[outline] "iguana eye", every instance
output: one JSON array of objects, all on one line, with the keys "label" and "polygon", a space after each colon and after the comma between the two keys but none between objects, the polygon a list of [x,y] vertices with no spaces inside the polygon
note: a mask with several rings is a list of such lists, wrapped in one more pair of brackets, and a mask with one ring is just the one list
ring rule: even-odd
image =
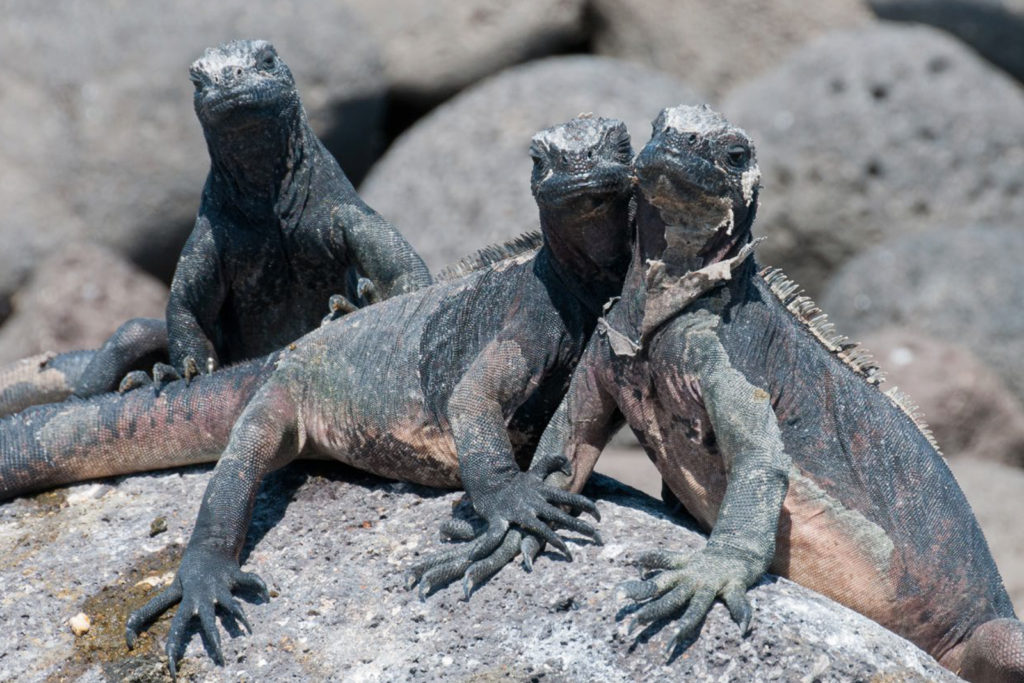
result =
[{"label": "iguana eye", "polygon": [[276,65],[277,62],[275,54],[269,53],[264,56],[260,62],[260,68],[264,70],[268,70],[273,69]]},{"label": "iguana eye", "polygon": [[736,168],[742,168],[746,166],[750,158],[750,151],[745,145],[739,144],[734,144],[727,149],[726,154],[728,164]]}]

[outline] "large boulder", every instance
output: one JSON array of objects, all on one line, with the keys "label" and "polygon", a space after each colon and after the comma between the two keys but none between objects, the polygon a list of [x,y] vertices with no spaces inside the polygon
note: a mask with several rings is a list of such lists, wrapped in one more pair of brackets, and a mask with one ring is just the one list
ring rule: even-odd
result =
[{"label": "large boulder", "polygon": [[443,266],[475,249],[537,228],[537,210],[529,189],[531,163],[528,153],[531,136],[540,130],[586,112],[623,119],[631,131],[636,149],[648,140],[651,120],[667,105],[702,102],[702,98],[678,79],[651,69],[608,58],[573,56],[543,59],[505,71],[465,91],[437,108],[399,137],[373,169],[361,189],[366,200],[399,227],[432,268]]},{"label": "large boulder", "polygon": [[948,31],[962,40],[983,56],[1018,79],[1024,82],[1024,50],[1020,47],[1024,39],[1024,0],[867,0],[870,7],[879,17],[889,20],[928,24]]},{"label": "large boulder", "polygon": [[128,3],[117,0],[37,2],[18,0],[4,4],[4,20],[0,25],[0,58],[6,66],[0,93],[5,168],[1,174],[23,174],[30,191],[0,183],[0,203],[6,207],[42,200],[44,208],[24,208],[24,218],[0,218],[0,299],[8,295],[40,255],[60,243],[71,230],[115,248],[165,277],[176,264],[177,254],[192,225],[209,162],[201,130],[192,109],[192,89],[186,70],[205,48],[230,39],[252,37],[271,39],[291,66],[315,128],[330,143],[345,167],[357,177],[370,165],[380,142],[385,84],[375,45],[342,5],[312,0],[284,4],[267,0],[231,0],[224,2]]},{"label": "large boulder", "polygon": [[780,266],[816,296],[830,273],[855,253],[892,235],[930,231],[942,224],[961,225],[1018,220],[1024,211],[1024,90],[948,34],[925,26],[881,25],[873,28],[831,34],[797,52],[779,68],[731,92],[721,108],[731,121],[746,128],[756,143],[765,187],[757,233],[770,237],[759,253],[768,264]]},{"label": "large boulder", "polygon": [[[261,574],[273,593],[269,603],[246,607],[253,635],[234,629],[223,640],[225,666],[215,667],[193,629],[180,671],[184,680],[529,680],[853,680],[958,681],[915,647],[867,619],[786,580],[769,577],[750,591],[755,612],[752,633],[744,639],[722,606],[714,607],[699,637],[683,654],[667,661],[663,651],[674,632],[671,622],[641,633],[638,641],[626,633],[628,611],[615,595],[616,584],[637,575],[630,563],[642,550],[660,546],[696,550],[705,539],[682,522],[668,518],[657,502],[605,479],[589,490],[599,498],[605,547],[572,543],[575,561],[569,564],[548,553],[537,560],[533,573],[509,566],[464,602],[458,583],[421,600],[403,587],[402,570],[437,546],[435,524],[448,516],[459,495],[387,482],[326,465],[297,465],[269,477],[258,498],[243,567]],[[210,472],[193,470],[81,485],[0,504],[0,541],[7,550],[0,559],[0,652],[0,677],[4,679],[166,680],[161,654],[170,619],[160,619],[129,654],[123,640],[125,615],[171,580]],[[81,611],[92,620],[89,632],[76,638],[67,621]]]},{"label": "large boulder", "polygon": [[430,2],[411,0],[384,2],[377,0],[344,0],[344,4],[353,10],[379,44],[389,87],[397,97],[424,104],[435,102],[486,76],[528,59],[549,55],[582,43],[585,35],[585,0],[522,0],[515,2],[500,0],[434,0]]},{"label": "large boulder", "polygon": [[0,328],[0,365],[38,353],[97,348],[127,319],[133,317],[150,317],[163,318],[168,294],[167,287],[111,250],[92,244],[79,243],[67,245],[44,259],[14,298],[14,312]]},{"label": "large boulder", "polygon": [[951,340],[969,349],[998,373],[1019,398],[1024,398],[1024,368],[1020,360],[1024,355],[1024,271],[1019,262],[1024,251],[1024,229],[979,227],[930,231],[928,235],[907,235],[890,240],[863,252],[848,263],[831,279],[821,303],[842,333],[858,338],[892,324],[915,329],[938,339]]},{"label": "large boulder", "polygon": [[593,46],[597,53],[638,62],[675,74],[717,99],[734,86],[773,68],[794,49],[827,31],[864,25],[872,20],[871,14],[862,0],[833,0],[809,3],[799,0],[706,2],[701,0],[594,0],[591,7],[594,20]]}]

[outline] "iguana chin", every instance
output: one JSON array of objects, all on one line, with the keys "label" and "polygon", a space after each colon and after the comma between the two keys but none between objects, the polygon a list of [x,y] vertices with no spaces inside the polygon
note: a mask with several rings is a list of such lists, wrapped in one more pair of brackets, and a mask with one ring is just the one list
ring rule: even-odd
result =
[{"label": "iguana chin", "polygon": [[[240,39],[208,50],[190,66],[189,75],[195,87],[194,107],[206,140],[211,163],[193,231],[183,249],[172,282],[166,316],[170,366],[158,366],[157,378],[206,372],[221,365],[266,355],[318,326],[332,295],[340,294],[355,306],[365,305],[368,282],[377,299],[415,290],[432,282],[427,267],[399,232],[361,200],[339,165],[310,128],[292,74],[269,41]],[[128,335],[118,330],[96,362],[81,367],[82,357],[47,360],[40,369],[46,376],[7,373],[10,385],[0,373],[0,416],[29,404],[114,390],[127,371],[138,368],[140,359],[152,357],[152,331],[134,345],[125,345]],[[13,399],[5,403],[2,393],[9,389]],[[32,382],[38,383],[38,396],[32,397]],[[145,326],[153,321],[133,321],[130,325]]]},{"label": "iguana chin", "polygon": [[588,499],[543,484],[543,477],[566,462],[556,456],[522,472],[545,423],[559,404],[608,292],[619,289],[631,251],[632,149],[623,123],[587,115],[539,134],[534,143],[535,183],[544,242],[541,248],[357,311],[326,324],[268,358],[229,367],[191,382],[171,382],[159,393],[141,391],[33,408],[0,421],[0,499],[82,478],[214,460],[227,442],[204,496],[195,527],[173,584],[128,619],[126,633],[129,645],[153,618],[180,601],[166,644],[172,672],[187,639],[189,622],[197,615],[217,658],[220,652],[215,606],[246,622],[231,591],[241,586],[264,590],[259,578],[241,571],[238,560],[258,486],[265,473],[299,456],[334,458],[379,475],[438,487],[464,487],[489,527],[482,540],[470,545],[481,554],[453,553],[430,559],[424,580],[437,586],[462,573],[480,579],[491,545],[501,544],[510,525],[564,548],[547,521],[595,537],[594,527],[560,509],[597,512]]},{"label": "iguana chin", "polygon": [[536,457],[568,456],[575,469],[568,490],[580,490],[609,436],[625,419],[659,470],[669,491],[711,533],[706,547],[694,555],[656,548],[639,559],[655,575],[621,586],[627,597],[646,603],[633,614],[637,624],[681,617],[671,648],[695,635],[715,598],[721,598],[744,632],[753,614],[744,592],[769,569],[857,610],[917,644],[956,673],[975,681],[1024,680],[1024,624],[1017,620],[975,516],[931,438],[900,393],[880,390],[878,369],[863,352],[836,334],[819,309],[776,269],[760,270],[749,252],[760,175],[749,136],[709,109],[681,106],[664,110],[654,124],[654,135],[635,161],[638,182],[637,243],[620,299],[602,320],[576,371],[568,395],[543,436]]}]

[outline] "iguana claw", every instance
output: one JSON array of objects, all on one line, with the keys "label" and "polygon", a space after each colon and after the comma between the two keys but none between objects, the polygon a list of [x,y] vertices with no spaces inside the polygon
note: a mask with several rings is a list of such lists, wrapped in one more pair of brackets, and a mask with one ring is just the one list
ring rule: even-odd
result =
[{"label": "iguana claw", "polygon": [[133,648],[139,634],[171,606],[180,603],[169,630],[165,649],[172,678],[176,676],[176,666],[187,644],[186,636],[189,623],[194,616],[199,618],[203,635],[212,652],[212,658],[220,665],[223,661],[220,636],[216,621],[216,608],[226,612],[251,633],[253,629],[232,592],[241,589],[255,593],[265,600],[270,599],[265,583],[255,574],[241,571],[234,559],[210,550],[189,549],[171,585],[129,616],[126,625],[125,637],[129,649]]},{"label": "iguana claw", "polygon": [[744,636],[749,630],[753,611],[746,596],[746,589],[755,582],[760,574],[748,557],[739,552],[727,547],[709,545],[696,553],[683,553],[661,550],[644,553],[638,559],[638,564],[646,570],[656,570],[654,574],[642,580],[625,581],[618,586],[618,591],[625,597],[645,604],[633,614],[633,620],[628,630],[631,634],[638,626],[659,620],[672,618],[682,612],[677,632],[666,647],[670,657],[677,646],[696,635],[716,598],[722,599]]},{"label": "iguana claw", "polygon": [[552,530],[552,525],[574,531],[593,540],[597,544],[603,544],[600,535],[594,527],[557,507],[564,505],[574,513],[587,512],[599,521],[600,515],[594,503],[582,495],[572,493],[545,484],[544,479],[553,472],[566,470],[568,464],[564,457],[558,456],[537,461],[529,471],[520,473],[483,507],[486,524],[482,532],[475,532],[471,524],[461,520],[448,520],[441,527],[442,536],[464,542],[460,546],[434,554],[415,564],[405,574],[408,589],[418,584],[420,597],[424,598],[434,589],[448,584],[462,576],[466,600],[475,588],[485,582],[521,553],[525,567],[531,571],[533,561],[546,542],[556,548],[571,562],[572,556],[567,544]]}]

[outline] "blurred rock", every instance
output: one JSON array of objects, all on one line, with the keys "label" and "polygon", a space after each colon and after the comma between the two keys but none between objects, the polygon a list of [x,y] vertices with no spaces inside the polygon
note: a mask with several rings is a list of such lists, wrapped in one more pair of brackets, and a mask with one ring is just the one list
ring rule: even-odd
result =
[{"label": "blurred rock", "polygon": [[552,54],[582,42],[584,35],[584,0],[535,0],[512,2],[501,0],[451,0],[383,2],[376,0],[344,0],[344,4],[353,10],[379,44],[389,85],[397,96],[423,102],[435,102],[488,75],[528,59]]},{"label": "blurred rock", "polygon": [[1024,473],[1021,469],[994,462],[988,462],[970,458],[958,458],[949,461],[949,465],[969,501],[982,528],[1018,616],[1024,613],[1024,526],[1020,523],[1024,514]]},{"label": "blurred rock", "polygon": [[0,184],[0,201],[5,207],[42,200],[43,208],[25,207],[23,219],[0,218],[0,243],[26,257],[0,256],[0,297],[6,296],[39,256],[60,242],[73,227],[90,239],[112,246],[162,276],[170,276],[180,247],[191,228],[209,162],[200,127],[192,110],[192,89],[186,69],[208,47],[239,37],[271,38],[293,70],[314,126],[328,141],[348,171],[358,178],[371,163],[381,139],[384,82],[375,45],[343,6],[311,0],[283,4],[269,0],[230,0],[226,2],[133,3],[121,0],[36,2],[13,0],[4,4],[4,20],[0,25],[0,56],[6,66],[0,96],[5,121],[0,126],[6,167],[0,174],[23,175],[30,192]]},{"label": "blurred rock", "polygon": [[[863,340],[864,346],[871,352],[885,373],[886,381],[882,388],[896,386],[917,404],[926,423],[932,430],[944,454],[950,457],[969,457],[999,461],[1024,467],[1024,407],[999,376],[967,349],[934,339],[906,328],[889,327],[867,334]],[[942,337],[954,343],[954,337]]]},{"label": "blurred rock", "polygon": [[470,88],[437,108],[401,136],[373,169],[361,189],[364,199],[399,227],[432,268],[438,268],[482,246],[537,228],[537,209],[529,189],[531,162],[528,153],[531,136],[540,130],[588,111],[626,121],[637,149],[648,141],[651,121],[661,109],[672,104],[701,102],[703,98],[674,77],[643,67],[607,58],[575,56],[544,59],[511,69]]},{"label": "blurred rock", "polygon": [[1024,211],[1024,90],[952,37],[932,28],[881,25],[874,28],[832,34],[799,51],[778,69],[732,92],[721,109],[735,123],[745,127],[755,140],[763,175],[762,209],[756,231],[769,237],[759,252],[764,262],[782,267],[813,295],[818,295],[828,275],[853,254],[892,235],[929,231],[942,224],[965,225],[1020,219]]},{"label": "blurred rock", "polygon": [[821,303],[840,331],[856,339],[891,324],[913,329],[937,339],[954,341],[970,350],[998,373],[1019,399],[1024,397],[1024,272],[1020,262],[1024,249],[1024,229],[975,227],[971,228],[936,230],[926,235],[905,235],[866,250],[845,265],[830,282]]},{"label": "blurred rock", "polygon": [[871,13],[861,0],[832,0],[808,3],[799,0],[706,2],[699,0],[593,0],[593,14],[595,19],[594,48],[597,53],[636,61],[677,75],[717,99],[734,86],[775,66],[794,49],[828,30],[853,27],[871,22]]},{"label": "blurred rock", "polygon": [[[531,574],[514,564],[477,589],[467,603],[458,582],[420,601],[415,591],[404,590],[402,571],[438,546],[436,523],[446,518],[461,495],[384,481],[335,467],[297,463],[269,476],[257,500],[242,567],[261,575],[274,595],[268,603],[244,607],[254,632],[235,631],[223,640],[225,666],[215,667],[193,629],[179,675],[186,680],[586,680],[798,680],[958,681],[912,645],[869,620],[788,581],[769,577],[750,592],[754,613],[752,632],[743,639],[722,604],[713,608],[699,638],[682,654],[667,662],[664,649],[675,632],[672,622],[643,631],[639,640],[626,634],[627,602],[615,597],[617,583],[638,576],[632,563],[641,551],[662,546],[694,551],[703,545],[705,537],[666,517],[659,503],[602,478],[588,492],[598,497],[606,546],[571,543],[575,561],[568,564],[549,552],[538,559]],[[6,625],[0,634],[0,679],[39,680],[50,676],[76,680],[161,680],[163,646],[170,620],[161,619],[130,653],[124,646],[124,616],[171,580],[210,472],[193,470],[123,478],[107,484],[86,484],[0,504],[0,538],[16,551],[0,555],[0,621]],[[93,621],[89,634],[75,639],[66,620],[82,611]],[[167,532],[150,538],[149,527],[158,515],[166,520]]]},{"label": "blurred rock", "polygon": [[867,0],[871,8],[882,19],[928,24],[946,30],[961,39],[987,59],[1020,80],[1024,82],[1024,0]]},{"label": "blurred rock", "polygon": [[80,243],[68,245],[47,257],[40,263],[24,286],[14,297],[14,311],[0,329],[0,364],[47,351],[59,352],[98,347],[126,320],[132,317],[164,317],[167,297],[167,287],[111,250],[96,245]]}]

